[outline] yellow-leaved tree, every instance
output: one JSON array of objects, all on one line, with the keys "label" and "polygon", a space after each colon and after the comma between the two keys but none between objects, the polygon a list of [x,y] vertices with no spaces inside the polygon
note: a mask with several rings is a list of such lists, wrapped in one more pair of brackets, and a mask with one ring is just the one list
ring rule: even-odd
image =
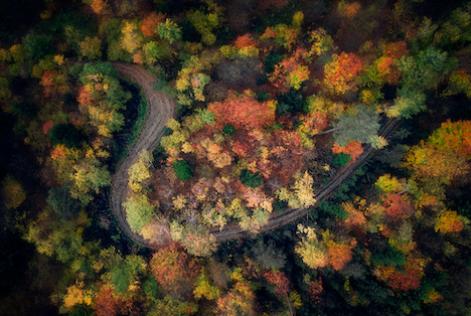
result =
[{"label": "yellow-leaved tree", "polygon": [[278,198],[282,201],[287,201],[289,208],[304,208],[309,207],[314,205],[316,201],[314,194],[313,187],[313,179],[311,175],[306,171],[303,174],[299,173],[295,175],[295,182],[291,188],[283,188],[279,189],[276,193]]},{"label": "yellow-leaved tree", "polygon": [[153,160],[152,154],[148,150],[144,150],[140,152],[140,153],[135,163],[129,168],[128,173],[129,178],[128,179],[128,185],[130,189],[134,192],[141,192],[143,189],[143,183],[151,177],[150,167],[151,167]]},{"label": "yellow-leaved tree", "polygon": [[436,219],[435,224],[435,231],[436,231],[442,234],[454,233],[458,233],[463,230],[465,225],[468,221],[466,217],[461,216],[455,211],[450,210],[446,210],[439,215]]}]

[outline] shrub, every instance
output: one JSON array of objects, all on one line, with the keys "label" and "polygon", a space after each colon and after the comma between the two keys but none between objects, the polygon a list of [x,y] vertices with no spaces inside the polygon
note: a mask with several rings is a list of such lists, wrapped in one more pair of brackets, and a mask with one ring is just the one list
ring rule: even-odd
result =
[{"label": "shrub", "polygon": [[334,155],[334,157],[332,161],[333,165],[336,166],[340,167],[344,166],[351,161],[351,156],[347,154],[343,153],[341,153],[339,154]]},{"label": "shrub", "polygon": [[189,180],[193,175],[193,172],[191,167],[187,161],[183,160],[178,160],[173,163],[173,168],[177,178],[183,181]]},{"label": "shrub", "polygon": [[223,128],[223,132],[225,135],[229,135],[230,136],[234,134],[235,132],[235,127],[231,124],[225,124]]},{"label": "shrub", "polygon": [[246,169],[243,169],[240,174],[240,181],[245,185],[252,188],[255,188],[259,186],[263,183],[263,180],[259,172],[257,172],[253,173]]}]

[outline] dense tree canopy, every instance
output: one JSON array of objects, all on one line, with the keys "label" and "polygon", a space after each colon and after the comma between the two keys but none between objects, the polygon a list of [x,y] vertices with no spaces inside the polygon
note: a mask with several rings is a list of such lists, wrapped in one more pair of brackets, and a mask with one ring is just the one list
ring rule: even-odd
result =
[{"label": "dense tree canopy", "polygon": [[0,241],[0,315],[323,315],[471,315],[470,219],[471,125],[468,102],[471,95],[471,5],[469,1],[405,1],[304,0],[230,1],[154,0],[4,1],[0,3],[0,122],[1,164]]}]

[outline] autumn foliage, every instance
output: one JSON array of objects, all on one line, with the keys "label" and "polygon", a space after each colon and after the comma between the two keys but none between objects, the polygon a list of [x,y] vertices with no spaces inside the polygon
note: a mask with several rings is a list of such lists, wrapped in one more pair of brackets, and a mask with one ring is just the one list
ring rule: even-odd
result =
[{"label": "autumn foliage", "polygon": [[300,48],[295,51],[293,55],[281,61],[279,64],[275,65],[275,69],[269,78],[275,88],[279,89],[285,92],[292,88],[296,90],[300,89],[302,83],[309,79],[310,72],[306,64],[306,60],[307,54],[306,50]]},{"label": "autumn foliage", "polygon": [[43,123],[45,124],[42,125],[42,129],[43,133],[47,135],[50,130],[54,127],[54,122],[51,120],[49,120]]},{"label": "autumn foliage", "polygon": [[157,25],[165,20],[165,16],[162,14],[154,12],[152,12],[146,16],[142,21],[140,25],[140,29],[143,35],[147,37],[151,37],[155,35],[156,35],[156,31]]},{"label": "autumn foliage", "polygon": [[447,121],[442,124],[426,141],[422,141],[417,145],[411,148],[406,156],[405,165],[414,172],[416,176],[425,179],[435,178],[441,182],[446,183],[457,177],[462,176],[468,173],[470,169],[468,161],[471,157],[471,121],[459,121],[455,122]]},{"label": "autumn foliage", "polygon": [[256,42],[250,34],[245,34],[237,37],[234,43],[234,46],[239,49],[246,48],[244,47],[256,46]]},{"label": "autumn foliage", "polygon": [[344,153],[349,155],[353,161],[357,159],[363,152],[363,147],[361,143],[357,141],[351,141],[345,146],[341,146],[337,144],[334,144],[332,148],[332,152],[336,154]]},{"label": "autumn foliage", "polygon": [[301,257],[306,265],[313,269],[324,268],[328,266],[332,267],[336,271],[342,270],[352,259],[352,250],[356,247],[357,243],[356,239],[346,240],[335,240],[330,231],[325,231],[320,234],[320,239],[312,227],[305,227],[302,225],[298,225],[298,232],[302,237],[301,243],[298,244],[295,250]]},{"label": "autumn foliage", "polygon": [[220,297],[217,301],[217,307],[220,314],[229,316],[246,315],[250,316],[255,315],[253,308],[253,303],[255,298],[255,294],[250,286],[250,283],[245,280],[236,280],[234,285],[224,296]]},{"label": "autumn foliage", "polygon": [[43,93],[45,97],[51,97],[55,95],[62,95],[68,92],[70,88],[67,82],[67,79],[65,75],[52,70],[47,70],[42,74],[41,78],[40,83],[43,88]]},{"label": "autumn foliage", "polygon": [[324,290],[322,279],[317,279],[319,280],[310,281],[308,285],[308,289],[311,300],[312,298],[316,304],[320,303],[321,296]]},{"label": "autumn foliage", "polygon": [[363,62],[356,54],[343,52],[338,55],[335,53],[331,62],[325,65],[324,70],[324,79],[323,83],[328,90],[336,94],[343,94],[355,88],[356,84],[355,80],[363,68]]},{"label": "autumn foliage", "polygon": [[199,267],[194,259],[193,259],[177,245],[173,243],[158,250],[153,256],[150,262],[150,267],[152,274],[165,291],[172,294],[182,296],[188,295],[191,291],[189,284],[192,284],[199,272]]},{"label": "autumn foliage", "polygon": [[352,249],[356,246],[356,242],[357,241],[353,240],[349,243],[342,243],[331,241],[327,241],[327,250],[329,262],[333,269],[338,271],[343,269],[348,263],[352,258]]},{"label": "autumn foliage", "polygon": [[95,301],[94,308],[97,316],[112,316],[117,315],[118,311],[118,301],[114,296],[113,291],[111,287],[103,284],[100,288],[95,297]]},{"label": "autumn foliage", "polygon": [[[469,197],[471,161],[471,124],[464,99],[471,99],[471,5],[458,1],[395,1],[181,0],[45,0],[24,11],[13,12],[0,22],[0,119],[2,125],[1,246],[2,293],[0,315],[53,313],[49,299],[60,314],[109,316],[241,315],[351,315],[364,313],[374,315],[468,315],[471,289]],[[300,223],[297,241],[291,225],[296,222]],[[30,254],[32,248],[21,239],[35,246],[37,254]],[[109,199],[114,212],[107,211]]]},{"label": "autumn foliage", "polygon": [[378,71],[380,75],[387,83],[392,84],[396,84],[400,78],[400,73],[399,69],[396,64],[397,60],[408,53],[407,44],[402,41],[386,43],[383,50],[383,54],[376,62],[376,66]]},{"label": "autumn foliage", "polygon": [[284,296],[288,294],[289,290],[289,281],[288,279],[283,272],[279,271],[268,271],[263,274],[268,283],[274,286],[275,292],[276,294],[280,296]]},{"label": "autumn foliage", "polygon": [[[353,203],[349,202],[346,202],[342,203],[342,208],[346,211],[348,216],[344,221],[344,225],[349,229],[360,229],[361,231],[365,229],[367,224],[367,219],[365,215],[365,210],[362,209],[362,207],[356,207]],[[366,202],[363,199],[362,202]],[[363,205],[364,203],[359,202]]]},{"label": "autumn foliage", "polygon": [[226,124],[232,124],[234,127],[239,128],[251,129],[260,128],[272,124],[275,119],[275,108],[267,102],[261,103],[249,96],[238,96],[232,95],[223,102],[216,102],[208,105],[208,110],[215,114],[217,125],[222,126]]},{"label": "autumn foliage", "polygon": [[92,0],[90,5],[92,9],[95,14],[101,14],[105,13],[105,12],[109,5],[108,6],[107,0]]},{"label": "autumn foliage", "polygon": [[387,283],[392,289],[402,291],[407,291],[416,289],[420,287],[421,281],[424,274],[424,270],[427,262],[425,259],[410,257],[407,261],[404,269],[400,269],[393,267],[388,266],[386,267],[381,267],[375,270],[375,275],[379,278],[387,282]]},{"label": "autumn foliage", "polygon": [[[169,210],[176,207],[180,210],[194,211],[202,214],[202,222],[207,226],[222,229],[230,222],[238,221],[243,229],[257,233],[266,222],[273,209],[274,196],[279,188],[291,185],[292,189],[285,188],[282,195],[291,206],[303,207],[312,206],[315,201],[312,191],[313,179],[306,172],[301,180],[292,176],[304,168],[306,151],[303,146],[301,136],[295,131],[282,128],[274,129],[275,117],[275,100],[270,100],[262,102],[247,94],[239,95],[232,93],[225,101],[209,103],[208,110],[199,111],[185,118],[182,123],[172,120],[167,124],[173,133],[162,138],[162,145],[169,154],[162,175],[155,177],[155,199],[159,201],[161,209]],[[187,177],[181,177],[175,165],[184,160],[190,171]]]},{"label": "autumn foliage", "polygon": [[347,18],[352,18],[354,17],[358,14],[362,7],[360,3],[356,1],[352,2],[340,2],[338,6],[338,10],[339,14],[340,15]]},{"label": "autumn foliage", "polygon": [[412,215],[414,209],[407,197],[407,196],[396,193],[387,193],[383,198],[383,205],[385,209],[385,212],[388,218],[392,220],[398,220],[406,218]]},{"label": "autumn foliage", "polygon": [[439,215],[435,223],[435,231],[436,231],[442,234],[453,233],[457,233],[461,232],[464,228],[464,219],[460,216],[459,216],[457,212],[448,210]]},{"label": "autumn foliage", "polygon": [[63,304],[65,308],[70,309],[77,305],[83,304],[84,305],[92,305],[92,294],[91,290],[83,288],[83,283],[78,283],[80,284],[75,284],[68,287],[65,295],[63,299]]},{"label": "autumn foliage", "polygon": [[469,120],[453,122],[449,120],[441,124],[440,128],[435,131],[430,137],[430,141],[437,149],[445,151],[449,151],[454,152],[460,156],[466,159],[471,159],[471,121]]}]

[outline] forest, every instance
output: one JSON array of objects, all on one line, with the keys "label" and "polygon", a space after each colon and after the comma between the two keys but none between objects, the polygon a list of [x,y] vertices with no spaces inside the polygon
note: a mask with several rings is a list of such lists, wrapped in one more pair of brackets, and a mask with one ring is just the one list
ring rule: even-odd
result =
[{"label": "forest", "polygon": [[162,316],[427,315],[471,315],[471,1],[399,0],[0,0],[0,315]]}]

